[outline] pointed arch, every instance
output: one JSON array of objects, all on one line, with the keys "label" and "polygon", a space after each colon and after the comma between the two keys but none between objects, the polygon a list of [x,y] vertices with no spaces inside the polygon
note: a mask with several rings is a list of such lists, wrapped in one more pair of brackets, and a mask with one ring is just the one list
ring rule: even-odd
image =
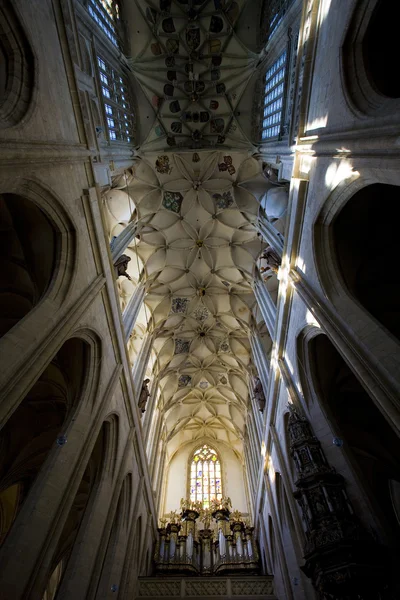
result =
[{"label": "pointed arch", "polygon": [[36,479],[51,451],[55,449],[55,443],[60,446],[64,444],[67,438],[67,432],[78,409],[88,398],[89,394],[96,388],[97,373],[94,369],[90,375],[85,371],[91,363],[91,347],[85,340],[76,335],[65,342],[20,403],[4,425],[0,433],[0,545],[4,542],[28,495]]},{"label": "pointed arch", "polygon": [[36,74],[36,63],[32,48],[12,2],[4,2],[0,8],[0,129],[16,125],[25,117],[32,106],[32,99]]},{"label": "pointed arch", "polygon": [[3,182],[0,191],[0,225],[3,243],[0,249],[0,305],[1,311],[0,336],[4,336],[36,307],[48,300],[52,301],[52,308],[63,301],[70,288],[73,276],[76,253],[76,242],[75,229],[71,220],[58,198],[40,182],[30,179],[20,180],[11,178]]},{"label": "pointed arch", "polygon": [[387,57],[398,56],[396,20],[392,18],[393,4],[388,0],[358,0],[347,30],[341,51],[341,73],[344,91],[348,102],[352,109],[363,114],[382,115],[391,112],[395,113],[399,110],[400,102],[400,90],[398,79],[394,75]]},{"label": "pointed arch", "polygon": [[219,455],[215,449],[206,443],[194,450],[189,460],[188,483],[190,500],[194,502],[201,502],[204,508],[209,508],[212,499],[221,499],[223,495],[222,490],[222,482],[221,461]]},{"label": "pointed arch", "polygon": [[307,349],[310,356],[307,362],[309,370],[306,374],[310,382],[309,391],[315,398],[310,416],[316,420],[320,408],[330,427],[329,434],[343,440],[343,451],[354,478],[365,491],[364,497],[368,504],[366,510],[372,510],[373,517],[379,529],[379,535],[384,541],[391,538],[400,530],[397,517],[398,497],[398,485],[400,481],[400,441],[371,398],[368,391],[362,384],[325,334],[321,332],[309,339]]}]

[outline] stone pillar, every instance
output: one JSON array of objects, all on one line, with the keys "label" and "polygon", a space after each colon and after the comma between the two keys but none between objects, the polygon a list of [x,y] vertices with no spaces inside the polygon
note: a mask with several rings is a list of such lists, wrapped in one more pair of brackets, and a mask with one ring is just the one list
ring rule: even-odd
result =
[{"label": "stone pillar", "polygon": [[276,307],[269,292],[264,283],[260,277],[258,273],[254,282],[253,289],[260,311],[266,325],[271,338],[273,338],[274,334],[276,318]]},{"label": "stone pillar", "polygon": [[283,253],[284,238],[270,222],[259,216],[256,222],[255,221],[255,226],[259,233],[261,234],[262,238],[276,250],[281,257]]},{"label": "stone pillar", "polygon": [[269,361],[266,355],[257,331],[253,330],[249,338],[252,351],[253,359],[257,369],[257,371],[261,380],[264,392],[267,398],[267,393],[269,377],[269,367],[270,369]]},{"label": "stone pillar", "polygon": [[139,232],[143,226],[142,223],[138,223],[138,221],[131,221],[126,227],[118,236],[114,237],[110,244],[110,249],[112,257],[113,263],[122,255],[124,251],[134,238]]},{"label": "stone pillar", "polygon": [[132,371],[132,375],[134,384],[136,399],[138,402],[142,386],[143,381],[147,367],[153,341],[153,334],[147,333],[146,337],[143,343],[139,353],[137,357]]},{"label": "stone pillar", "polygon": [[137,317],[141,308],[144,299],[145,293],[145,287],[143,283],[139,283],[134,292],[123,314],[123,323],[125,331],[125,337],[127,341],[132,333],[136,322]]}]

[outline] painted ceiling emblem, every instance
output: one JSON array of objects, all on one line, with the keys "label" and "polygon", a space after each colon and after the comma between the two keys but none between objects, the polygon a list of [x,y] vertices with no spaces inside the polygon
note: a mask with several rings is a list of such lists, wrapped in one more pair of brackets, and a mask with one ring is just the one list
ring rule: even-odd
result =
[{"label": "painted ceiling emblem", "polygon": [[215,201],[218,208],[221,209],[226,209],[231,207],[234,203],[234,201],[232,195],[230,191],[225,191],[222,195],[218,193],[214,193],[212,197]]},{"label": "painted ceiling emblem", "polygon": [[236,170],[232,163],[232,157],[230,156],[224,156],[224,161],[218,164],[219,172],[228,171],[230,175],[234,175],[236,172]]},{"label": "painted ceiling emblem", "polygon": [[218,118],[210,121],[210,127],[211,133],[222,133],[224,129],[225,123],[223,118]]},{"label": "painted ceiling emblem", "polygon": [[210,314],[208,309],[204,306],[198,306],[196,310],[194,311],[193,315],[195,319],[201,323],[203,323],[206,321]]},{"label": "painted ceiling emblem", "polygon": [[228,342],[225,340],[223,341],[222,341],[219,348],[221,352],[222,352],[226,353],[230,351],[230,347]]},{"label": "painted ceiling emblem", "polygon": [[164,193],[163,200],[162,204],[166,209],[179,214],[182,205],[183,197],[180,192],[175,192],[165,191]]},{"label": "painted ceiling emblem", "polygon": [[172,304],[171,311],[173,313],[185,313],[190,300],[187,298],[177,297],[172,300]]},{"label": "painted ceiling emblem", "polygon": [[223,374],[220,378],[220,383],[223,383],[221,384],[226,385],[228,382],[228,380],[226,376],[224,375]]},{"label": "painted ceiling emblem", "polygon": [[199,387],[202,389],[207,389],[209,385],[210,384],[206,381],[202,381],[199,383]]},{"label": "painted ceiling emblem", "polygon": [[186,30],[186,41],[188,46],[190,50],[195,50],[200,44],[200,29],[197,27],[191,27]]},{"label": "painted ceiling emblem", "polygon": [[156,171],[161,174],[170,174],[172,171],[172,167],[170,167],[169,160],[170,160],[168,155],[162,155],[157,158],[155,165],[156,167]]},{"label": "painted ceiling emblem", "polygon": [[178,382],[178,387],[181,387],[179,388],[190,386],[192,379],[192,378],[190,375],[184,374],[180,376]]},{"label": "painted ceiling emblem", "polygon": [[183,338],[176,338],[175,341],[175,349],[174,354],[184,354],[189,352],[190,346],[190,341],[182,339]]},{"label": "painted ceiling emblem", "polygon": [[198,153],[193,153],[192,160],[192,161],[196,163],[200,161],[200,157]]}]

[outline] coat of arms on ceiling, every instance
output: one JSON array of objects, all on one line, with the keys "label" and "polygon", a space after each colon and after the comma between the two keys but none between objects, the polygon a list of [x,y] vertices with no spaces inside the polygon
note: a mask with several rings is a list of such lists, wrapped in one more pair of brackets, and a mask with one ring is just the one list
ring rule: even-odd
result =
[{"label": "coat of arms on ceiling", "polygon": [[230,351],[230,346],[228,342],[229,341],[223,340],[225,341],[222,341],[219,347],[219,350],[222,352],[226,353]]},{"label": "coat of arms on ceiling", "polygon": [[223,209],[230,208],[234,203],[234,201],[232,195],[230,191],[225,191],[222,195],[218,193],[213,194],[213,198],[216,202],[216,204],[219,209]]},{"label": "coat of arms on ceiling", "polygon": [[175,338],[175,349],[174,354],[181,354],[188,353],[190,348],[190,341],[179,338]]},{"label": "coat of arms on ceiling", "polygon": [[224,156],[224,161],[218,164],[219,171],[222,172],[227,171],[231,175],[235,174],[236,170],[232,163],[232,157],[230,156]]},{"label": "coat of arms on ceiling", "polygon": [[180,212],[181,206],[183,199],[183,195],[179,192],[175,192],[165,191],[164,194],[162,203],[165,208],[173,212],[178,213]]},{"label": "coat of arms on ceiling", "polygon": [[170,174],[172,170],[172,167],[170,167],[169,160],[170,160],[168,155],[162,155],[157,158],[155,165],[156,167],[156,171],[161,174]]},{"label": "coat of arms on ceiling", "polygon": [[176,297],[172,301],[171,313],[185,313],[186,310],[189,303],[189,298]]},{"label": "coat of arms on ceiling", "polygon": [[193,315],[196,320],[202,323],[206,321],[210,314],[208,309],[204,306],[198,306],[194,312]]},{"label": "coat of arms on ceiling", "polygon": [[178,387],[185,387],[190,386],[192,379],[190,375],[184,374],[180,376],[178,380]]}]

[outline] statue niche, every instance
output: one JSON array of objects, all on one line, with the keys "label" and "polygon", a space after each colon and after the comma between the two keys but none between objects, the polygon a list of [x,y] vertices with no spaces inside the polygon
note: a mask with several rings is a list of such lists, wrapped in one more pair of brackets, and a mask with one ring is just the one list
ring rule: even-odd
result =
[{"label": "statue niche", "polygon": [[146,406],[150,393],[148,389],[148,384],[150,381],[147,377],[143,382],[142,387],[139,398],[138,405],[138,406],[142,413],[144,413],[146,409]]},{"label": "statue niche", "polygon": [[126,277],[128,280],[132,280],[130,276],[127,272],[128,264],[131,260],[131,259],[128,255],[122,254],[116,261],[114,264],[114,267],[116,278],[120,278],[118,277],[122,276]]},{"label": "statue niche", "polygon": [[263,412],[265,408],[266,401],[264,392],[263,387],[261,381],[259,377],[255,377],[255,384],[253,390],[254,397],[258,404],[260,412],[263,413]]}]

